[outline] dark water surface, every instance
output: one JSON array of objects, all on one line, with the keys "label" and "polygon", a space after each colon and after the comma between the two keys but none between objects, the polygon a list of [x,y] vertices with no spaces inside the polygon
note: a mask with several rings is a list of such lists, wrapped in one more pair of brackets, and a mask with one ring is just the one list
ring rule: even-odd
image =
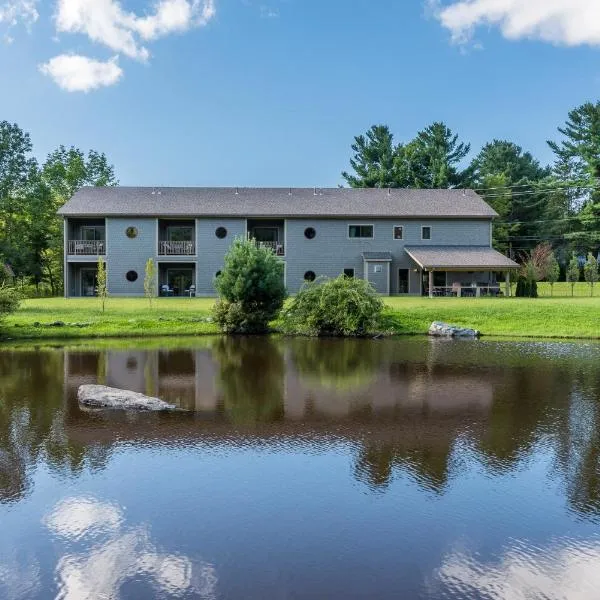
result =
[{"label": "dark water surface", "polygon": [[[164,345],[129,349],[106,345],[30,349],[6,348],[0,351],[0,598],[130,599],[169,598],[244,599],[462,598],[517,600],[535,598],[593,600],[600,598],[600,344],[493,341],[447,342],[422,339],[347,341],[206,338],[190,341],[183,347]],[[91,413],[80,410],[74,396],[79,385],[96,382],[152,394],[194,411],[188,414]]]}]

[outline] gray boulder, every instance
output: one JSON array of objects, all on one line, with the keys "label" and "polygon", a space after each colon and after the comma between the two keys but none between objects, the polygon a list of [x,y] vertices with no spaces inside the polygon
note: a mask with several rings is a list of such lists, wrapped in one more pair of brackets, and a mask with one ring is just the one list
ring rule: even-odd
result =
[{"label": "gray boulder", "polygon": [[460,337],[475,338],[480,336],[480,332],[477,330],[467,328],[463,328],[442,322],[433,322],[430,327],[428,333],[430,336],[441,337]]},{"label": "gray boulder", "polygon": [[80,405],[87,408],[98,409],[132,410],[143,411],[169,411],[178,410],[176,406],[163,401],[157,398],[146,396],[140,393],[99,385],[81,385],[78,390],[77,397]]}]

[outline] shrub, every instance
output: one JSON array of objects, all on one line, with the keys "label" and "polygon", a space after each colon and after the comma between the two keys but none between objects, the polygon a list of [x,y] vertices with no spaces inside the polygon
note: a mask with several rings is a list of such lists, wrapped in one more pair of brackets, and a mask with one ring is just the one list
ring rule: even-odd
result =
[{"label": "shrub", "polygon": [[517,280],[516,293],[515,292],[516,297],[523,297],[538,298],[537,281],[528,279],[525,275],[520,275]]},{"label": "shrub", "polygon": [[235,240],[225,257],[225,267],[215,279],[215,286],[220,296],[213,310],[215,320],[224,333],[247,334],[265,333],[268,329],[270,321],[277,317],[286,297],[283,262],[269,249],[258,247],[254,240],[244,240],[240,238]]},{"label": "shrub", "polygon": [[282,320],[284,332],[315,336],[362,336],[374,332],[379,325],[383,308],[383,302],[369,283],[361,279],[349,278],[343,275],[335,279],[320,278],[314,282],[306,283],[285,312]]},{"label": "shrub", "polygon": [[16,311],[19,306],[20,296],[16,289],[11,287],[0,286],[0,321],[7,315]]}]

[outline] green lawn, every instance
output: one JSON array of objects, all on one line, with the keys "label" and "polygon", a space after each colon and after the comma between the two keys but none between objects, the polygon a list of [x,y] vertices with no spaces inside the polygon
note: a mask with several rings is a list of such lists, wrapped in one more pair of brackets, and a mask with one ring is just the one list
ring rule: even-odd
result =
[{"label": "green lawn", "polygon": [[[102,315],[98,299],[72,299],[52,298],[48,299],[25,300],[17,313],[8,317],[2,326],[4,339],[47,338],[128,337],[211,334],[219,332],[210,319],[210,308],[215,300],[206,298],[186,299],[155,299],[150,309],[146,299],[127,299],[108,298],[106,312]],[[579,297],[573,298],[506,299],[444,298],[405,298],[386,298],[386,328],[395,333],[406,334],[424,334],[433,320],[441,320],[478,329],[485,335],[498,335],[516,337],[600,338],[600,298]],[[58,327],[48,326],[55,321],[64,322],[64,326]]]}]

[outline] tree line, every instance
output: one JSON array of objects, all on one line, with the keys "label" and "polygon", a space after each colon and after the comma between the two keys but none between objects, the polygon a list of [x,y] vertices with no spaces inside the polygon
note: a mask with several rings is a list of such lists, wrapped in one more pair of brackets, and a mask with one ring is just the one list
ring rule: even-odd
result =
[{"label": "tree line", "polygon": [[344,171],[341,176],[352,187],[411,188],[473,188],[500,214],[495,223],[493,241],[495,247],[517,259],[543,241],[550,241],[564,269],[573,252],[582,257],[591,252],[597,256],[600,245],[600,102],[588,102],[570,111],[564,124],[558,128],[559,140],[547,142],[554,155],[553,165],[543,165],[534,156],[512,141],[495,139],[486,144],[473,157],[470,144],[464,141],[443,122],[435,122],[417,133],[415,138],[407,142],[396,143],[388,125],[376,125],[354,139],[349,171]]},{"label": "tree line", "polygon": [[[600,102],[588,102],[570,111],[564,124],[558,128],[559,140],[547,142],[554,155],[553,165],[543,165],[531,153],[509,140],[491,140],[474,157],[469,144],[442,122],[435,122],[419,132],[412,141],[396,143],[388,125],[376,125],[354,139],[349,169],[341,174],[350,187],[411,188],[473,188],[500,214],[494,226],[494,247],[520,260],[542,241],[549,241],[565,274],[573,253],[582,258],[591,252],[596,257],[600,248]],[[31,137],[16,124],[0,120],[0,281],[16,280],[57,295],[62,290],[63,244],[62,220],[55,213],[81,186],[117,185],[115,170],[104,153],[92,150],[86,153],[75,147],[60,146],[41,163],[35,159]]]},{"label": "tree line", "polygon": [[45,161],[40,164],[33,154],[33,146],[30,136],[16,124],[0,120],[0,285],[8,280],[34,286],[38,293],[42,285],[53,295],[61,293],[63,282],[63,223],[56,211],[82,186],[104,186],[117,184],[113,166],[109,162],[105,154],[92,150],[86,153],[75,147],[60,146],[48,155]]}]

